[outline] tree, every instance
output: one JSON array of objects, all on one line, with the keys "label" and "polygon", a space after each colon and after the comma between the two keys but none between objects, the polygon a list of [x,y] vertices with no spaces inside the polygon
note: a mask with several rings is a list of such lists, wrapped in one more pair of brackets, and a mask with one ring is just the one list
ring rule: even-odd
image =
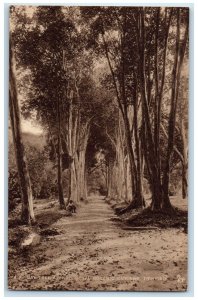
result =
[{"label": "tree", "polygon": [[22,206],[21,219],[23,223],[27,224],[31,224],[35,223],[35,218],[33,208],[33,204],[31,184],[26,158],[25,151],[22,139],[21,128],[21,123],[19,106],[16,80],[14,68],[14,55],[12,45],[10,42],[10,67],[9,72],[10,70],[9,93],[9,108],[11,125],[16,158],[18,173],[20,185],[22,202]]},{"label": "tree", "polygon": [[90,10],[90,8],[81,8],[85,19],[91,21],[91,34],[96,39],[90,43],[93,48],[106,58],[109,68],[111,76],[111,79],[117,101],[124,124],[128,156],[130,165],[130,171],[132,192],[131,192],[133,199],[128,209],[144,206],[144,200],[142,192],[141,161],[140,149],[137,118],[138,110],[136,87],[136,80],[134,74],[136,71],[132,61],[134,60],[134,56],[131,57],[129,53],[129,46],[133,47],[134,46],[129,44],[129,35],[131,38],[129,31],[131,27],[133,16],[133,9],[129,11],[126,7],[120,8],[114,8],[99,7]]},{"label": "tree", "polygon": [[[18,67],[22,70],[26,70],[23,80],[19,80],[20,86],[25,92],[26,97],[22,107],[24,115],[36,113],[37,118],[47,132],[50,142],[54,149],[57,171],[60,207],[64,206],[62,179],[62,172],[66,170],[69,185],[67,198],[76,201],[87,194],[86,183],[87,172],[89,163],[87,159],[91,140],[98,127],[102,131],[96,134],[101,144],[96,146],[95,151],[106,151],[102,170],[108,184],[108,193],[132,202],[123,211],[144,206],[143,183],[144,177],[148,180],[151,190],[152,197],[151,210],[172,209],[169,197],[170,175],[179,157],[182,161],[183,171],[183,188],[186,181],[187,155],[183,152],[186,141],[184,130],[180,129],[180,138],[175,132],[179,118],[178,99],[183,89],[180,83],[181,73],[184,57],[187,61],[186,49],[188,42],[188,10],[181,8],[138,7],[134,8],[124,7],[87,7],[79,8],[47,7],[37,7],[33,16],[34,23],[27,22],[26,26],[16,26],[15,39]],[[103,83],[95,77],[93,65],[102,63],[104,68],[102,77]],[[97,94],[102,84],[108,96],[106,98]],[[24,23],[24,15],[20,12],[19,22]],[[115,185],[116,178],[122,178],[119,185]],[[108,117],[105,111],[106,108],[111,110]],[[116,127],[112,130],[110,122]]]},{"label": "tree", "polygon": [[21,68],[28,68],[31,73],[28,84],[26,87],[27,98],[22,107],[24,115],[29,116],[29,112],[36,112],[37,118],[48,133],[51,141],[54,145],[57,170],[60,208],[64,207],[64,202],[62,182],[62,172],[63,158],[67,156],[69,162],[67,169],[70,175],[68,201],[71,196],[73,201],[79,201],[80,197],[86,197],[85,155],[94,105],[94,90],[91,70],[92,62],[90,54],[85,50],[84,43],[84,34],[83,29],[79,31],[77,28],[78,21],[74,22],[74,17],[70,10],[66,11],[60,7],[38,7],[34,15],[35,25],[31,30],[23,29],[23,34],[16,43],[19,64]]},{"label": "tree", "polygon": [[[106,57],[109,67],[112,83],[119,108],[123,119],[126,137],[127,152],[129,156],[133,198],[130,208],[143,205],[142,184],[142,177],[144,173],[144,162],[149,179],[152,195],[151,209],[171,209],[169,198],[169,188],[170,166],[174,145],[174,137],[179,81],[187,42],[188,30],[188,11],[184,8],[154,8],[100,7],[92,9],[88,8],[82,8],[83,17],[89,22],[92,39],[90,37],[90,46],[102,56]],[[162,126],[164,126],[164,114],[168,118],[167,149],[162,151],[161,144]],[[165,99],[170,112],[164,107]],[[162,157],[161,152],[167,153]],[[172,96],[169,95],[172,90]]]},{"label": "tree", "polygon": [[[139,81],[142,100],[142,112],[145,120],[144,135],[145,154],[147,163],[147,167],[149,171],[153,197],[152,206],[153,209],[172,209],[169,197],[170,162],[174,146],[174,139],[175,125],[177,106],[178,91],[180,74],[187,41],[188,27],[188,14],[183,8],[184,18],[185,33],[183,40],[181,40],[180,31],[180,8],[174,9],[166,9],[164,13],[159,9],[153,9],[152,14],[149,14],[148,9],[140,8],[138,12],[138,23],[137,30],[138,34],[139,70]],[[160,129],[162,121],[161,117],[162,111],[162,102],[164,95],[165,78],[169,79],[170,83],[166,84],[166,88],[171,90],[171,95],[169,104],[170,112],[168,115],[168,140],[166,157],[163,164],[163,169],[161,169],[160,149],[159,146]],[[171,23],[172,27],[171,35],[175,40],[175,49],[170,42],[169,31]],[[153,36],[153,41],[147,38],[149,34]],[[153,46],[153,54],[147,47]],[[152,18],[156,24],[153,30]],[[169,65],[167,62],[167,51],[169,55]],[[153,157],[157,158],[153,162]],[[172,69],[170,63],[172,63]],[[153,60],[151,59],[153,55]]]},{"label": "tree", "polygon": [[176,118],[177,107],[179,91],[181,72],[185,53],[188,36],[188,18],[186,24],[183,40],[181,42],[181,16],[180,7],[177,10],[177,21],[176,44],[175,49],[174,66],[172,72],[172,80],[173,82],[171,92],[171,104],[169,117],[168,130],[168,141],[166,161],[163,176],[162,188],[163,192],[163,204],[166,208],[170,207],[169,192],[169,183],[170,165],[170,161],[171,157],[174,147],[174,137]]}]

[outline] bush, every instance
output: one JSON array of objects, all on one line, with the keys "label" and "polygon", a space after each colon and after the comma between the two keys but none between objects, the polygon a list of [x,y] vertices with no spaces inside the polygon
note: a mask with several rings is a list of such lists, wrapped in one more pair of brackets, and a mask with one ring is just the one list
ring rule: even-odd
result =
[{"label": "bush", "polygon": [[10,172],[9,170],[8,184],[9,188],[8,199],[9,199],[8,204],[9,211],[13,210],[16,206],[18,202],[18,201],[21,197],[20,185],[19,184],[18,178],[18,174],[16,170],[11,170]]},{"label": "bush", "polygon": [[[53,169],[53,164],[48,160],[48,155],[45,151],[34,146],[28,144],[25,148],[26,148],[26,154],[31,183],[33,198],[47,198],[54,194],[56,174],[56,170]],[[15,199],[21,198],[20,186],[19,184],[18,175],[15,158],[14,148],[12,143],[10,143],[9,148],[9,180],[8,184],[9,192],[9,210],[15,209],[16,203]]]}]

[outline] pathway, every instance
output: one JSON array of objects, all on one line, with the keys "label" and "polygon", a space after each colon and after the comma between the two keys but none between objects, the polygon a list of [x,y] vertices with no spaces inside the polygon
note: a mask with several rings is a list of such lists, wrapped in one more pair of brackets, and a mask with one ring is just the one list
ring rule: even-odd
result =
[{"label": "pathway", "polygon": [[165,291],[186,290],[187,250],[187,235],[178,229],[174,229],[142,231],[124,231],[115,223],[111,221],[111,217],[114,217],[114,213],[108,204],[100,197],[90,198],[88,203],[81,206],[76,215],[69,217],[63,217],[51,226],[59,231],[59,235],[46,237],[42,240],[41,244],[33,249],[30,257],[24,258],[24,264],[16,268],[15,275],[10,277],[9,284],[10,288],[22,290],[85,290],[138,291]]}]

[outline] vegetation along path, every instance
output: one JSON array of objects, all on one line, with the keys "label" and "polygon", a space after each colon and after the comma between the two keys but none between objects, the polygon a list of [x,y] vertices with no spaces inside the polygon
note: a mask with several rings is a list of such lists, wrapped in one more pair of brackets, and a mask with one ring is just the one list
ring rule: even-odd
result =
[{"label": "vegetation along path", "polygon": [[[21,256],[16,257],[18,261],[13,261],[14,257],[9,259],[10,268],[12,272],[9,275],[9,288],[17,290],[102,290],[155,291],[186,290],[187,248],[187,235],[180,229],[163,229],[136,231],[124,230],[118,226],[118,224],[112,220],[115,216],[113,211],[102,197],[97,196],[89,198],[88,204],[81,205],[76,214],[71,217],[62,217],[48,227],[48,231],[59,233],[55,235],[47,235],[43,237],[40,244],[26,251],[22,251]],[[58,207],[52,207],[53,214]],[[12,263],[15,263],[15,267],[13,271]],[[21,264],[18,269],[16,263]],[[170,239],[172,235],[175,239]],[[45,208],[43,205],[43,212]]]}]

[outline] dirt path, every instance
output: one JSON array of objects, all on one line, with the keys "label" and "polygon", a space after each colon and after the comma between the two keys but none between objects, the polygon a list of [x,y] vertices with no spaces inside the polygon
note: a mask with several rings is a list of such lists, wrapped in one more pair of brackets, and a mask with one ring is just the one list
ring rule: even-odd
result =
[{"label": "dirt path", "polygon": [[59,231],[60,235],[44,237],[39,246],[34,247],[31,252],[23,255],[18,267],[15,267],[15,272],[10,272],[9,284],[9,288],[17,290],[112,290],[135,291],[174,291],[186,289],[187,263],[187,235],[178,229],[155,230],[143,231],[124,231],[110,220],[115,214],[106,202],[101,197],[89,199],[89,203],[80,207],[77,214],[71,217],[63,217],[51,226]]}]

